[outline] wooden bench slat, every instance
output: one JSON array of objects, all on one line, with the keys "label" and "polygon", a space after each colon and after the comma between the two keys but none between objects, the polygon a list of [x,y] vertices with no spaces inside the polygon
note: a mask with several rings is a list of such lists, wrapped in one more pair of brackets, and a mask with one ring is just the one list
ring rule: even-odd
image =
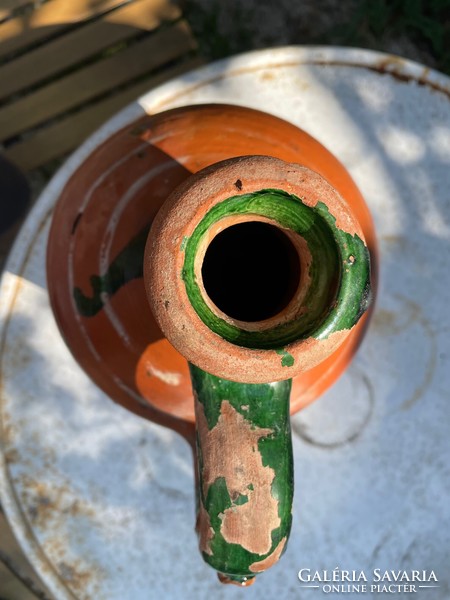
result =
[{"label": "wooden bench slat", "polygon": [[79,62],[105,49],[114,44],[125,40],[140,32],[153,30],[165,21],[173,21],[181,16],[181,9],[166,0],[137,0],[133,3],[125,5],[95,21],[66,34],[0,67],[0,99],[26,88]]},{"label": "wooden bench slat", "polygon": [[67,29],[72,25],[102,14],[113,8],[124,4],[127,0],[99,0],[92,2],[92,0],[52,0],[28,14],[8,20],[0,24],[0,58],[24,48],[29,45],[45,39],[59,30]]},{"label": "wooden bench slat", "polygon": [[168,28],[157,32],[121,52],[97,62],[51,84],[0,109],[0,130],[3,140],[11,137],[81,104],[97,96],[167,63],[195,48],[196,44],[186,21],[181,21]]},{"label": "wooden bench slat", "polygon": [[85,140],[87,136],[106,120],[126,105],[154,87],[172,78],[197,67],[204,63],[199,57],[184,62],[155,76],[149,77],[116,95],[84,109],[78,113],[39,131],[31,138],[18,143],[7,150],[4,155],[24,170],[30,170],[46,163],[73,149]]},{"label": "wooden bench slat", "polygon": [[0,20],[6,19],[8,17],[12,15],[14,10],[28,4],[32,4],[34,0],[0,0]]}]

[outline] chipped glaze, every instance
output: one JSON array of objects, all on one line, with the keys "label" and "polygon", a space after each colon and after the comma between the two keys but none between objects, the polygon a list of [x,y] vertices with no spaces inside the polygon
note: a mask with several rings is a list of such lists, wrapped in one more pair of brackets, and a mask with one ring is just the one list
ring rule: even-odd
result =
[{"label": "chipped glaze", "polygon": [[200,547],[204,560],[230,581],[242,584],[275,563],[280,557],[290,531],[292,517],[293,471],[289,413],[290,380],[271,384],[243,384],[220,379],[190,365],[195,399],[197,433],[198,486],[197,490],[199,510],[197,520]]},{"label": "chipped glaze", "polygon": [[[272,547],[271,530],[279,527],[278,504],[270,491],[275,474],[273,469],[263,465],[261,455],[257,449],[259,440],[274,433],[273,429],[256,427],[242,415],[226,400],[222,401],[218,423],[209,431],[207,427],[207,423],[201,403],[197,399],[196,412],[199,447],[202,453],[202,497],[207,498],[210,487],[219,478],[223,478],[232,504],[220,514],[220,532],[227,543],[240,545],[249,552],[262,555],[268,553]],[[257,474],[258,478],[256,488],[252,478]],[[268,527],[261,528],[261,522],[266,522]]]}]

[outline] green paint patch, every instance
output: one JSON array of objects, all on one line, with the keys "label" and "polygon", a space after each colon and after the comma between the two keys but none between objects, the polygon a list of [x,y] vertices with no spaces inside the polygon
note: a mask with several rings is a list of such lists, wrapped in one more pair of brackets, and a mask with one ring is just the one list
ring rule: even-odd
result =
[{"label": "green paint patch", "polygon": [[[202,405],[209,429],[216,426],[220,416],[220,409],[223,401],[228,401],[254,428],[269,428],[273,433],[261,438],[254,450],[260,452],[263,465],[273,469],[274,477],[271,488],[271,494],[278,504],[278,513],[281,524],[271,532],[272,545],[270,551],[263,556],[248,551],[239,545],[226,542],[221,533],[222,518],[226,509],[249,502],[249,495],[241,494],[234,502],[230,497],[224,477],[218,477],[209,488],[205,497],[203,493],[203,457],[201,447],[197,439],[197,453],[199,464],[199,482],[197,492],[209,516],[214,535],[210,542],[211,554],[203,553],[204,560],[218,571],[237,578],[255,576],[249,568],[252,563],[260,561],[271,554],[285,536],[289,536],[292,518],[293,478],[293,464],[289,414],[292,379],[269,384],[243,384],[219,378],[205,372],[190,363],[189,365],[193,388],[199,401]],[[246,488],[250,491],[254,491],[254,485],[250,482]]]},{"label": "green paint patch", "polygon": [[78,313],[84,317],[93,317],[102,310],[104,303],[104,295],[111,297],[130,281],[139,278],[143,277],[143,262],[144,252],[150,226],[151,225],[147,225],[134,237],[130,241],[119,253],[110,264],[105,274],[100,276],[95,274],[90,277],[91,295],[85,295],[81,289],[77,287],[73,289],[73,296]]},{"label": "green paint patch", "polygon": [[278,349],[277,348],[276,353],[282,356],[281,365],[284,367],[290,367],[294,365],[295,361],[294,357],[292,355],[282,348],[283,349]]},{"label": "green paint patch", "polygon": [[[190,302],[200,318],[213,332],[230,342],[244,347],[262,349],[277,349],[297,340],[309,338],[324,339],[336,331],[352,328],[360,317],[368,302],[360,303],[363,296],[370,301],[370,273],[369,254],[364,242],[356,235],[352,236],[336,227],[336,220],[324,203],[320,202],[313,208],[306,205],[296,196],[280,190],[267,189],[253,193],[230,197],[212,208],[198,225],[186,244],[184,265],[181,274]],[[195,276],[194,267],[196,254],[200,244],[211,226],[226,217],[243,214],[263,216],[276,222],[282,227],[298,234],[305,240],[312,257],[309,273],[310,285],[303,301],[302,310],[290,321],[263,331],[247,331],[220,318],[206,305]],[[292,366],[290,356],[283,356],[283,366]]]},{"label": "green paint patch", "polygon": [[283,367],[289,367],[293,366],[294,362],[294,357],[291,355],[287,353],[285,354],[287,355],[283,356],[281,363]]},{"label": "green paint patch", "polygon": [[233,499],[233,504],[236,505],[242,505],[248,503],[249,500],[247,495],[241,494],[234,501]]}]

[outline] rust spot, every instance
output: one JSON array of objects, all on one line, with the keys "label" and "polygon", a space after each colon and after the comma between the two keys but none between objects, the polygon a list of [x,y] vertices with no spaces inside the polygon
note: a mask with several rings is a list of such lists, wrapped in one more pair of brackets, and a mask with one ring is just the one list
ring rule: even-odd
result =
[{"label": "rust spot", "polygon": [[197,533],[199,537],[199,546],[201,551],[209,555],[212,555],[212,551],[210,547],[210,542],[214,536],[214,531],[210,524],[210,520],[208,512],[205,509],[202,503],[200,501],[200,507],[199,512],[197,517],[196,528]]},{"label": "rust spot", "polygon": [[273,81],[275,77],[274,73],[269,71],[270,72],[263,72],[261,76],[261,80],[264,81]]},{"label": "rust spot", "polygon": [[267,557],[260,561],[255,562],[250,565],[249,569],[253,572],[258,573],[264,571],[274,565],[279,559],[282,553],[287,540],[286,535],[279,543],[272,553]]},{"label": "rust spot", "polygon": [[3,430],[3,438],[5,443],[13,444],[17,435],[17,427],[10,423],[4,423]]},{"label": "rust spot", "polygon": [[398,319],[398,315],[393,311],[384,309],[380,309],[373,315],[373,327],[379,330],[383,334],[388,335],[400,333],[409,327],[410,323],[406,319],[404,320]]},{"label": "rust spot", "polygon": [[220,530],[226,542],[238,544],[250,552],[262,555],[270,551],[272,544],[271,531],[280,526],[277,500],[271,495],[271,487],[275,474],[273,469],[263,465],[261,455],[257,448],[258,440],[273,433],[271,429],[256,427],[242,416],[228,401],[224,400],[221,405],[221,412],[216,426],[209,431],[202,404],[196,401],[197,424],[203,458],[203,492],[206,497],[210,485],[220,477],[224,477],[230,498],[237,498],[243,494],[248,498],[247,502],[231,506],[224,511]]},{"label": "rust spot", "polygon": [[91,584],[93,577],[93,573],[87,570],[84,570],[79,564],[69,564],[64,561],[60,561],[57,565],[59,574],[64,581],[68,584],[70,588],[78,592],[85,592],[87,585]]},{"label": "rust spot", "polygon": [[76,498],[76,494],[70,486],[69,482],[56,486],[41,482],[23,474],[19,479],[21,491],[21,504],[32,525],[33,537],[37,529],[54,535],[46,538],[42,545],[45,554],[49,560],[43,569],[48,571],[55,568],[60,576],[72,592],[86,593],[88,585],[93,597],[100,599],[99,592],[99,580],[105,576],[104,570],[89,557],[84,557],[78,561],[67,555],[68,546],[67,535],[70,534],[75,544],[80,544],[84,541],[82,533],[78,534],[77,524],[83,516],[89,523],[93,522],[96,512],[89,504]]},{"label": "rust spot", "polygon": [[20,457],[19,452],[14,448],[10,448],[12,449],[8,449],[5,453],[5,459],[8,464],[10,464],[18,462]]},{"label": "rust spot", "polygon": [[386,235],[381,236],[380,241],[388,244],[397,245],[403,250],[404,249],[408,246],[408,239],[405,237],[401,235],[397,235],[393,234],[393,235],[386,234]]},{"label": "rust spot", "polygon": [[[280,68],[291,67],[295,67],[307,65],[320,66],[340,66],[370,70],[391,75],[401,81],[415,81],[420,85],[426,85],[434,90],[445,94],[450,97],[450,90],[442,85],[440,85],[427,79],[428,69],[425,69],[420,78],[402,73],[397,70],[394,71],[383,69],[383,61],[380,61],[374,65],[360,64],[348,61],[328,60],[322,60],[314,59],[305,61],[300,60],[286,60],[271,64],[271,69],[275,71]],[[275,77],[274,73],[265,71],[259,65],[233,70],[233,75],[239,75],[249,73],[257,73],[262,71],[261,79],[271,80]],[[186,90],[182,90],[175,93],[171,96],[162,100],[152,108],[155,112],[162,111],[169,103],[172,104],[184,96]],[[219,82],[230,74],[215,75],[190,87],[190,92],[203,88],[204,86],[214,84]],[[391,56],[391,64],[394,62],[403,64],[403,61],[397,57]]]},{"label": "rust spot", "polygon": [[31,521],[37,527],[43,530],[49,529],[58,530],[65,522],[68,516],[75,517],[84,516],[88,518],[95,516],[95,510],[85,503],[78,500],[68,484],[57,486],[53,486],[35,480],[24,474],[21,478],[21,485],[22,489],[21,494],[23,504],[27,511]]},{"label": "rust spot", "polygon": [[314,65],[321,65],[326,66],[330,65],[363,69],[376,72],[382,75],[388,75],[401,82],[406,83],[415,82],[421,86],[426,86],[434,91],[442,93],[450,98],[450,90],[442,85],[428,79],[429,69],[425,68],[420,77],[404,72],[405,61],[398,57],[394,56],[389,56],[372,65],[364,64],[358,64],[350,62],[340,61],[314,61]]},{"label": "rust spot", "polygon": [[416,388],[410,397],[404,400],[401,405],[401,409],[409,409],[421,398],[432,382],[437,367],[438,349],[436,334],[428,319],[424,316],[421,306],[409,299],[399,294],[395,296],[402,304],[401,310],[396,312],[384,309],[380,309],[375,312],[373,319],[373,327],[382,335],[388,336],[399,335],[412,326],[417,322],[422,328],[424,333],[423,340],[428,340],[428,359],[424,365],[424,373],[422,381]]}]

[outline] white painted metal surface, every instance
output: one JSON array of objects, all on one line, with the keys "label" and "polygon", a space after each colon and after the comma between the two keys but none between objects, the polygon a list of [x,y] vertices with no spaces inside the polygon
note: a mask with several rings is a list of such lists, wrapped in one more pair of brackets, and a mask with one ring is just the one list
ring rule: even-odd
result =
[{"label": "white painted metal surface", "polygon": [[[303,589],[296,575],[300,568],[364,570],[370,580],[373,569],[434,570],[440,587],[395,596],[442,600],[450,598],[450,439],[449,298],[450,220],[450,86],[448,78],[415,64],[368,51],[325,48],[289,48],[251,53],[208,66],[154,90],[111,120],[73,155],[48,186],[21,231],[1,280],[1,420],[3,443],[0,467],[1,501],[23,549],[57,599],[140,600],[151,598],[319,598],[322,589]],[[374,214],[381,250],[381,287],[372,326],[354,363],[332,390],[293,420],[296,487],[293,528],[288,550],[278,565],[260,577],[253,587],[244,591],[221,585],[199,556],[194,531],[194,498],[192,461],[187,443],[173,432],[144,421],[111,402],[89,380],[73,360],[57,330],[49,307],[45,276],[45,250],[52,208],[69,177],[99,143],[141,114],[204,101],[236,103],[271,112],[302,127],[334,152],[351,172]],[[362,597],[378,597],[378,593],[367,591]]]}]

